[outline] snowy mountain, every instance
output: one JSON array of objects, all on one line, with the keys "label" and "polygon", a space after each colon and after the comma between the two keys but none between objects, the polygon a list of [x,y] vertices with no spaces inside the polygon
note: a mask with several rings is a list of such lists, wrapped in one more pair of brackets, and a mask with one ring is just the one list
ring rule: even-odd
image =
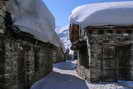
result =
[{"label": "snowy mountain", "polygon": [[70,40],[69,39],[69,30],[68,26],[63,26],[65,27],[57,27],[55,30],[57,34],[58,34],[60,38],[63,42],[65,47],[65,49],[70,48],[71,44]]}]

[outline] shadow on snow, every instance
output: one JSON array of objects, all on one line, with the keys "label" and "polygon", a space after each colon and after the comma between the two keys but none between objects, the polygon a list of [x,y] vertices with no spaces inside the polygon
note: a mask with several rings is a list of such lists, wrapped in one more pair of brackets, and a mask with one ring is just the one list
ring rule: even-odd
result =
[{"label": "shadow on snow", "polygon": [[85,81],[72,75],[57,73],[58,72],[53,72],[51,73],[47,76],[41,80],[35,83],[31,88],[32,89],[88,89],[87,85],[86,85]]}]

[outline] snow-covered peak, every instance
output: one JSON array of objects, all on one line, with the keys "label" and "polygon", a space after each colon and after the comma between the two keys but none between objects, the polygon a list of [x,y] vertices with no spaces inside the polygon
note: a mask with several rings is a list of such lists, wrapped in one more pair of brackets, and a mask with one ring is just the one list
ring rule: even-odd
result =
[{"label": "snow-covered peak", "polygon": [[59,34],[65,31],[68,31],[68,26],[63,26],[65,27],[56,27],[56,29],[55,30],[57,34]]},{"label": "snow-covered peak", "polygon": [[133,24],[133,1],[123,1],[121,2],[107,2],[101,3],[89,4],[81,6],[73,10],[71,15],[70,16],[70,23],[73,24],[78,24],[83,28],[87,27],[88,26],[94,26],[111,25],[129,25]]},{"label": "snow-covered peak", "polygon": [[63,26],[65,27],[60,27],[59,29],[59,27],[55,29],[60,38],[63,42],[66,49],[69,48],[70,48],[71,44],[69,37],[69,27],[67,26]]}]

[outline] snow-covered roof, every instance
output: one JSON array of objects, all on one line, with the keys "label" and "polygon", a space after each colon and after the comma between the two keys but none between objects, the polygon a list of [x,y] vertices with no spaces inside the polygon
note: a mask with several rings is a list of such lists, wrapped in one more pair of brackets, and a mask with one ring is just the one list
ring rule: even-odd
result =
[{"label": "snow-covered roof", "polygon": [[71,15],[70,16],[70,23],[73,24],[78,24],[83,28],[87,27],[88,26],[95,26],[112,25],[132,25],[133,23],[133,1],[122,1],[120,2],[109,2],[99,3],[84,5],[77,8],[73,10]]},{"label": "snow-covered roof", "polygon": [[11,12],[14,23],[14,25],[18,26],[20,29],[21,30],[25,32],[29,33],[35,36],[35,38],[44,42],[48,42],[55,45],[55,46],[60,47],[61,45],[60,39],[58,37],[55,31],[55,19],[54,17],[48,9],[42,0],[9,0],[9,3],[8,8],[9,12]]}]

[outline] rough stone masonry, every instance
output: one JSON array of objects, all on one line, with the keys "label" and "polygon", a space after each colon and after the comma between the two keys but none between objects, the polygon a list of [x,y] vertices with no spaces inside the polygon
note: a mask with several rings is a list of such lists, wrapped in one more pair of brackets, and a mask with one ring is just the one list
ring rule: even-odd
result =
[{"label": "rough stone masonry", "polygon": [[57,49],[56,47],[51,44],[47,43],[44,43],[35,39],[34,38],[32,35],[24,32],[21,32],[17,27],[13,26],[12,21],[10,14],[6,10],[6,4],[7,0],[3,0],[3,1],[0,0],[0,89],[29,89],[32,84],[43,77],[51,71],[52,71],[52,58],[54,58],[50,55],[53,55],[53,50]]}]

